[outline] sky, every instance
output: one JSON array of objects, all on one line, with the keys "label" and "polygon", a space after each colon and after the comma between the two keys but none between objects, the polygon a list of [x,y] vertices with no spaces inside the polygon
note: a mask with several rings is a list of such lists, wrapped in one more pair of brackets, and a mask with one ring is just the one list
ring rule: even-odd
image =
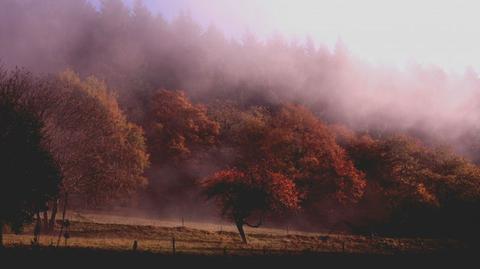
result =
[{"label": "sky", "polygon": [[[302,41],[308,36],[318,43],[332,47],[340,39],[353,54],[362,59],[375,63],[401,66],[413,62],[426,65],[438,65],[448,71],[463,72],[468,66],[480,72],[480,17],[478,13],[480,9],[480,1],[470,0],[404,0],[400,1],[382,0],[294,0],[144,0],[153,13],[158,13],[170,20],[181,11],[188,11],[196,21],[200,22],[204,27],[213,24],[224,31],[228,36],[240,37],[247,31],[255,33],[259,38],[267,38],[279,33],[286,38]],[[134,0],[124,0],[131,5]]]}]

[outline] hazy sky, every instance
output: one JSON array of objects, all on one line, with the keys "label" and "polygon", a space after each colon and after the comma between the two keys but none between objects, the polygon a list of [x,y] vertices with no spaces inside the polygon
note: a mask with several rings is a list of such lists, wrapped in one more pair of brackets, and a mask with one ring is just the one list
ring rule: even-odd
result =
[{"label": "hazy sky", "polygon": [[[229,35],[240,36],[248,29],[261,37],[267,37],[276,32],[281,33],[286,37],[302,40],[308,35],[318,42],[331,46],[340,38],[354,54],[364,59],[379,63],[397,64],[401,65],[413,61],[420,63],[440,65],[448,70],[462,71],[468,65],[480,72],[480,1],[470,0],[404,0],[400,1],[384,0],[258,0],[146,0],[147,5],[155,12],[159,12],[169,20],[181,10],[188,10],[194,18],[205,26],[213,23]],[[130,3],[134,0],[125,0]]]}]

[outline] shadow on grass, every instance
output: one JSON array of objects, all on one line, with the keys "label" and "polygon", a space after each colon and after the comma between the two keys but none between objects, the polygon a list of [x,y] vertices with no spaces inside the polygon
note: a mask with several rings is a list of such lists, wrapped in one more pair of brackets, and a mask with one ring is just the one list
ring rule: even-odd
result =
[{"label": "shadow on grass", "polygon": [[[425,266],[432,269],[434,265],[451,266],[457,267],[463,263],[467,264],[478,257],[478,251],[447,252],[431,254],[409,254],[389,255],[367,254],[321,253],[304,252],[295,254],[237,255],[199,255],[179,253],[175,255],[161,254],[149,252],[139,252],[85,248],[23,247],[17,246],[0,249],[0,268],[22,268],[30,265],[40,268],[49,265],[44,268],[76,268],[80,267],[87,268],[91,267],[96,268],[102,267],[111,268],[118,266],[122,268],[144,268],[147,264],[149,268],[205,268],[206,266],[216,268],[255,268],[260,266],[264,268],[271,268],[275,266],[288,267],[295,269],[306,268],[333,268],[365,265],[375,265],[388,266],[388,268],[402,267],[412,265],[416,267]],[[2,265],[11,265],[5,267]]]}]

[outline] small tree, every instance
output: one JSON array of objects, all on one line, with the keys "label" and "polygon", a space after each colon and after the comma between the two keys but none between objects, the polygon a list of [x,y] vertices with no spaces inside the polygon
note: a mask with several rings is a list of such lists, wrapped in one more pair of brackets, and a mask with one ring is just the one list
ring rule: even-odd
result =
[{"label": "small tree", "polygon": [[[299,205],[298,193],[293,182],[281,174],[272,172],[258,167],[251,167],[245,171],[241,171],[234,169],[229,169],[218,172],[203,182],[205,193],[209,199],[215,199],[221,206],[222,215],[234,221],[243,242],[247,243],[246,235],[243,228],[245,224],[250,227],[259,227],[263,222],[265,216],[270,213],[276,213],[288,210],[298,209]],[[259,221],[255,224],[250,224],[249,219],[258,215]]]},{"label": "small tree", "polygon": [[41,144],[42,136],[42,124],[38,117],[21,102],[21,97],[16,86],[20,86],[15,75],[10,76],[0,73],[0,177],[2,186],[0,190],[0,246],[3,246],[3,226],[8,225],[16,232],[20,232],[24,224],[30,222],[35,214],[47,209],[45,204],[57,196],[59,183],[61,179],[60,173],[58,168],[49,152],[44,149]]}]

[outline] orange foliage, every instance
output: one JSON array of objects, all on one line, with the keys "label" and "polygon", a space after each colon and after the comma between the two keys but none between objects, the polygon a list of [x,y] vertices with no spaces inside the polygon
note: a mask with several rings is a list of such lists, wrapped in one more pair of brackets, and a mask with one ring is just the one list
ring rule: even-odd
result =
[{"label": "orange foliage", "polygon": [[130,201],[137,191],[146,185],[147,181],[143,174],[144,170],[149,164],[148,156],[143,135],[143,130],[138,126],[128,121],[119,106],[114,95],[107,88],[106,84],[92,77],[83,80],[75,73],[71,71],[64,71],[52,83],[52,87],[45,91],[35,99],[37,108],[42,114],[46,123],[44,130],[45,134],[45,143],[60,166],[64,179],[62,183],[63,191],[79,197],[87,206],[97,206],[107,202],[120,201]]},{"label": "orange foliage", "polygon": [[193,105],[187,98],[183,92],[175,91],[159,90],[151,99],[148,116],[144,125],[146,132],[149,147],[153,162],[163,162],[171,160],[178,161],[183,160],[189,157],[195,149],[213,145],[219,132],[219,128],[218,124],[208,118],[206,108],[201,105]]},{"label": "orange foliage", "polygon": [[348,141],[345,146],[357,168],[365,172],[368,184],[365,203],[360,205],[365,219],[369,214],[377,216],[379,211],[386,212],[380,221],[389,233],[436,233],[440,234],[451,233],[462,233],[458,227],[473,224],[472,220],[479,217],[464,209],[469,208],[477,208],[480,197],[480,168],[466,160],[445,149],[432,149],[425,146],[418,140],[404,135],[395,135],[386,137],[382,139],[375,139],[363,134]]},{"label": "orange foliage", "polygon": [[259,167],[251,167],[245,171],[240,171],[236,169],[228,169],[220,171],[216,173],[202,182],[207,197],[216,199],[220,204],[222,208],[222,214],[236,220],[244,221],[255,212],[261,212],[262,215],[281,211],[299,209],[298,193],[294,183],[289,179],[281,174],[269,171]]},{"label": "orange foliage", "polygon": [[300,106],[290,105],[284,105],[271,117],[260,147],[262,159],[271,170],[280,172],[292,179],[298,186],[305,203],[312,203],[329,196],[342,203],[355,202],[361,198],[365,184],[364,175],[356,169],[342,148],[336,143],[335,138],[328,128],[308,110]]},{"label": "orange foliage", "polygon": [[[213,177],[223,182],[229,178],[244,178],[246,173],[262,176],[261,182],[268,181],[271,185],[276,180],[282,180],[284,186],[291,186],[287,182],[291,182],[296,186],[295,191],[296,197],[285,196],[295,200],[296,206],[316,212],[318,208],[318,204],[325,199],[336,201],[345,204],[349,202],[356,202],[362,197],[365,184],[364,174],[356,169],[344,151],[336,142],[334,136],[325,125],[308,110],[300,106],[292,105],[284,105],[273,111],[262,108],[254,108],[247,111],[235,111],[232,107],[222,108],[227,113],[216,113],[216,117],[222,125],[221,134],[224,143],[235,149],[237,154],[234,163],[234,174],[231,170],[223,171]],[[232,203],[223,199],[232,196],[221,193],[229,188],[218,188],[213,194],[225,198],[219,199],[223,205]],[[273,199],[281,205],[289,204],[281,199]],[[235,179],[250,185],[256,183],[240,179]],[[227,115],[233,115],[233,119],[229,119]],[[263,174],[258,172],[251,172],[264,170]],[[273,205],[266,208],[274,209]]]}]

